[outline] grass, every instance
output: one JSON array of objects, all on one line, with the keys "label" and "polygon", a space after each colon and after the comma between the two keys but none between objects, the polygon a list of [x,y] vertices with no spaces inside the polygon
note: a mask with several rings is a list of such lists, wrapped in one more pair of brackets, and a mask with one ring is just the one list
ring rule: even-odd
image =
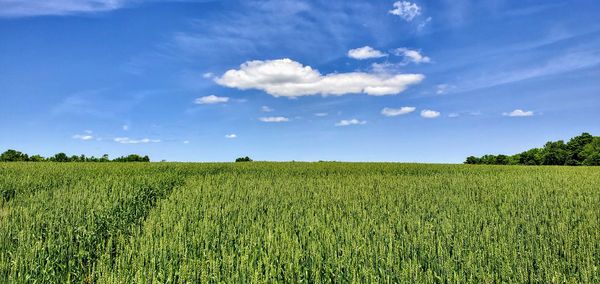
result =
[{"label": "grass", "polygon": [[36,164],[0,164],[0,190],[5,193],[0,207],[0,282],[97,282],[101,283],[198,282],[501,282],[600,283],[600,168],[439,165],[372,163],[252,163],[230,164]]}]

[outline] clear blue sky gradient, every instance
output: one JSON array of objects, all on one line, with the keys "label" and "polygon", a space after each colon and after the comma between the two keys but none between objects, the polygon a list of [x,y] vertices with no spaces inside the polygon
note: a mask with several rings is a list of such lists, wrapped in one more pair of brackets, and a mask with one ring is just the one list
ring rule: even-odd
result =
[{"label": "clear blue sky gradient", "polygon": [[[460,163],[466,156],[493,153],[511,154],[542,145],[545,141],[569,138],[585,131],[600,136],[600,1],[413,1],[421,10],[411,21],[391,13],[394,1],[132,1],[50,0],[52,9],[38,0],[22,5],[0,1],[0,150],[15,149],[31,154],[51,155],[57,153],[118,156],[131,153],[149,155],[153,160],[186,161],[232,161],[235,157],[247,155],[257,160],[295,160],[386,161]],[[372,64],[387,64],[384,75],[412,73],[424,75],[424,80],[395,95],[374,96],[363,93],[334,96],[311,95],[294,98],[276,97],[259,88],[237,89],[216,82],[225,72],[251,60],[272,60],[287,58],[326,74],[356,72],[378,74]],[[359,60],[348,57],[349,50],[366,46],[380,51],[388,56]],[[419,63],[392,53],[397,48],[408,48],[430,59]],[[383,108],[415,107],[415,111],[399,116],[384,116],[381,112]],[[196,104],[195,99],[211,95],[230,98],[226,103]],[[262,122],[260,117],[286,117],[287,122]],[[435,118],[421,117],[421,110],[434,110],[441,114]],[[529,116],[507,116],[516,109],[528,112]],[[341,120],[361,121],[357,125],[339,126]],[[272,111],[264,112],[261,107],[268,106]]]}]

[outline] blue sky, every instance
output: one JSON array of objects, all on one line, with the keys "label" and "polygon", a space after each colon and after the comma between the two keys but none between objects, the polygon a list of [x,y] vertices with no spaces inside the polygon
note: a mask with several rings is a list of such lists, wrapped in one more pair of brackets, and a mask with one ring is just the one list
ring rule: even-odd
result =
[{"label": "blue sky", "polygon": [[511,154],[542,145],[545,141],[569,138],[585,131],[600,136],[600,2],[584,1],[252,1],[34,0],[30,1],[0,0],[0,149],[12,148],[31,154],[51,155],[57,153],[118,156],[131,153],[148,154],[153,160],[186,161],[229,161],[247,155],[258,160],[294,160],[389,161],[459,163],[467,156],[494,153]]}]

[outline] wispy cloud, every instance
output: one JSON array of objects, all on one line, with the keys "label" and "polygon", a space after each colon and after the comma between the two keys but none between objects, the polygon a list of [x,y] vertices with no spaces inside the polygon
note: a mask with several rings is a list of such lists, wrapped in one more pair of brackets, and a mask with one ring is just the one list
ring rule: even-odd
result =
[{"label": "wispy cloud", "polygon": [[318,117],[324,117],[328,115],[329,114],[325,112],[322,112],[318,113],[313,114]]},{"label": "wispy cloud", "polygon": [[531,111],[525,111],[521,109],[515,109],[514,111],[508,112],[503,113],[504,116],[515,117],[524,117],[533,116],[535,112]]},{"label": "wispy cloud", "polygon": [[262,106],[261,108],[261,112],[271,112],[275,110],[267,106]]},{"label": "wispy cloud", "polygon": [[334,73],[322,75],[319,71],[295,61],[287,59],[269,60],[264,61],[258,60],[245,62],[237,69],[231,69],[215,80],[219,85],[243,90],[250,89],[260,89],[273,96],[295,97],[313,95],[341,95],[363,93],[375,96],[399,94],[409,86],[420,83],[425,77],[421,74],[386,74],[357,72],[345,73]]},{"label": "wispy cloud", "polygon": [[595,66],[600,64],[600,51],[596,50],[579,50],[575,51],[569,51],[549,59],[544,63],[526,67],[517,67],[498,73],[494,73],[476,78],[475,76],[469,81],[462,85],[457,87],[456,92],[465,92],[507,84],[548,76],[557,75]]},{"label": "wispy cloud", "polygon": [[118,138],[114,138],[113,141],[122,144],[139,144],[156,143],[160,143],[161,141],[162,140],[145,138],[141,139],[132,139],[128,137],[116,137]]},{"label": "wispy cloud", "polygon": [[119,0],[0,0],[0,17],[23,17],[49,15],[66,15],[80,13],[90,13],[110,11],[124,7],[127,4],[135,1]]},{"label": "wispy cloud", "polygon": [[90,134],[76,134],[71,137],[74,139],[76,139],[86,141],[94,139],[94,138],[95,137]]},{"label": "wispy cloud", "polygon": [[344,126],[359,125],[363,125],[367,123],[367,122],[363,120],[359,120],[355,118],[351,119],[345,120],[340,120],[339,122],[335,123],[335,126]]},{"label": "wispy cloud", "polygon": [[288,122],[289,120],[289,118],[280,116],[275,116],[277,117],[260,117],[259,120],[263,122],[271,123],[284,122]]},{"label": "wispy cloud", "polygon": [[382,109],[381,113],[382,115],[390,117],[395,116],[407,114],[413,112],[417,108],[413,107],[407,107],[395,108],[391,108],[385,107],[387,108]]},{"label": "wispy cloud", "polygon": [[233,134],[229,134],[225,135],[225,138],[229,139],[233,139],[237,138],[237,135],[232,133]]},{"label": "wispy cloud", "polygon": [[197,104],[212,104],[225,103],[229,101],[229,97],[220,97],[213,95],[208,95],[210,96],[206,96],[195,99],[194,103]]}]

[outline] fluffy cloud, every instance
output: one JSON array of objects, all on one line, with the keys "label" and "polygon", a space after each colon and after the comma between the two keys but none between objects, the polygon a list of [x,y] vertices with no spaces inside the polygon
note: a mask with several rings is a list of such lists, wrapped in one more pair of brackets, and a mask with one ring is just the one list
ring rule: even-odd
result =
[{"label": "fluffy cloud", "polygon": [[361,60],[365,59],[374,58],[378,58],[387,56],[387,54],[368,46],[358,48],[349,50],[347,54],[350,58]]},{"label": "fluffy cloud", "polygon": [[278,116],[276,117],[260,117],[259,120],[263,122],[285,122],[289,121],[289,119],[285,117]]},{"label": "fluffy cloud", "polygon": [[342,126],[359,125],[363,125],[367,123],[366,121],[362,121],[354,118],[352,119],[346,120],[342,120],[336,123],[335,126]]},{"label": "fluffy cloud", "polygon": [[273,109],[267,106],[262,106],[261,109],[262,112],[272,112],[273,110]]},{"label": "fluffy cloud", "polygon": [[49,15],[64,15],[80,13],[89,13],[110,11],[124,7],[127,3],[133,1],[121,0],[28,0],[24,1],[14,0],[0,0],[0,17],[23,17]]},{"label": "fluffy cloud", "polygon": [[415,111],[416,108],[414,107],[407,107],[395,108],[391,108],[385,107],[387,108],[382,109],[381,114],[388,117],[401,115],[410,113],[414,111]]},{"label": "fluffy cloud", "polygon": [[438,118],[436,117],[440,116],[440,112],[432,110],[422,110],[420,114],[423,118]]},{"label": "fluffy cloud", "polygon": [[213,104],[224,103],[229,101],[229,97],[220,97],[213,95],[208,95],[210,96],[206,96],[195,99],[194,103],[197,104]]},{"label": "fluffy cloud", "polygon": [[229,134],[225,135],[225,138],[229,139],[233,139],[237,138],[237,135],[232,133],[233,134]]},{"label": "fluffy cloud", "polygon": [[129,138],[130,137],[116,137],[118,138],[114,138],[114,141],[121,144],[139,144],[156,143],[160,143],[161,141],[162,140],[155,139],[151,139],[145,138],[137,140]]},{"label": "fluffy cloud", "polygon": [[393,49],[393,54],[403,57],[405,62],[408,63],[414,63],[418,64],[423,63],[430,63],[431,59],[428,57],[422,54],[420,50],[414,50],[406,48],[398,48],[394,50]]},{"label": "fluffy cloud", "polygon": [[421,14],[421,9],[416,3],[412,3],[408,1],[398,1],[393,4],[394,9],[390,10],[389,13],[398,16],[402,18],[406,21],[409,22],[413,20],[413,19]]},{"label": "fluffy cloud", "polygon": [[82,140],[86,141],[91,140],[94,138],[92,135],[86,134],[75,134],[77,135],[73,135],[72,138],[75,139]]},{"label": "fluffy cloud", "polygon": [[423,74],[375,74],[359,72],[322,74],[317,70],[287,58],[283,59],[262,61],[258,60],[245,62],[237,70],[233,69],[226,72],[220,77],[215,80],[219,85],[243,90],[250,89],[258,89],[276,97],[293,97],[313,95],[341,95],[363,93],[376,96],[397,94],[405,90],[409,85],[418,84],[425,78]]},{"label": "fluffy cloud", "polygon": [[516,109],[512,111],[507,113],[508,112],[503,113],[504,116],[515,117],[524,117],[533,116],[535,112],[531,111],[525,111],[520,109]]}]

